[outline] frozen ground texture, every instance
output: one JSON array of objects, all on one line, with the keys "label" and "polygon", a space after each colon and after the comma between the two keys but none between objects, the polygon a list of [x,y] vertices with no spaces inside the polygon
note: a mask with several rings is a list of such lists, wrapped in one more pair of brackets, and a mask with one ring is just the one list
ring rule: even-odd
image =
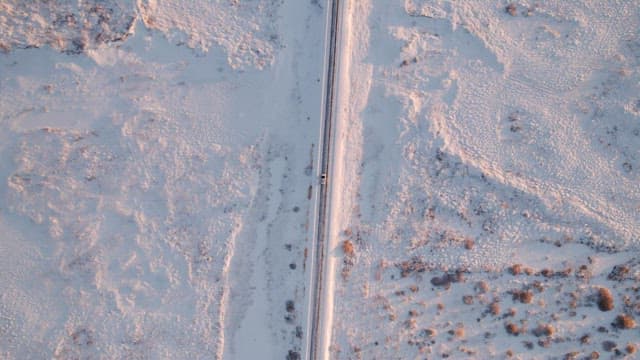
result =
[{"label": "frozen ground texture", "polygon": [[[334,244],[342,277],[336,286],[332,351],[335,358],[391,359],[422,358],[585,358],[598,351],[602,356],[629,356],[638,343],[638,329],[626,329],[614,320],[622,313],[640,319],[640,267],[637,260],[640,241],[640,37],[640,2],[603,1],[472,1],[367,0],[345,3],[340,118],[345,124],[338,141],[347,150],[340,153],[342,201],[336,225],[343,231]],[[598,306],[600,286],[611,291],[614,309],[602,312]]]},{"label": "frozen ground texture", "polygon": [[300,350],[304,294],[304,250],[307,238],[314,145],[317,138],[324,10],[315,3],[270,1],[3,1],[0,5],[0,173],[0,343],[0,359],[84,358],[127,359],[283,358]]}]

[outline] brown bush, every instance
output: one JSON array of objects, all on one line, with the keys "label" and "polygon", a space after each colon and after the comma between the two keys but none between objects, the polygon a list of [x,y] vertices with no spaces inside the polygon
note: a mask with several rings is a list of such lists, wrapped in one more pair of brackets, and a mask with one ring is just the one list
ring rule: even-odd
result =
[{"label": "brown bush", "polygon": [[480,281],[475,284],[474,288],[478,294],[484,294],[488,292],[489,290],[489,286],[487,282],[485,281]]},{"label": "brown bush", "polygon": [[516,16],[517,14],[517,7],[515,3],[509,3],[505,8],[505,12],[512,16]]},{"label": "brown bush", "polygon": [[520,264],[514,264],[509,268],[509,272],[513,275],[519,275],[522,271],[522,265]]},{"label": "brown bush", "polygon": [[537,328],[533,330],[533,334],[537,337],[546,336],[550,336],[554,334],[555,333],[555,329],[552,325],[546,324],[545,325],[541,324]]},{"label": "brown bush", "polygon": [[597,299],[598,308],[602,311],[609,311],[613,309],[614,307],[614,301],[613,297],[611,293],[607,288],[601,287],[598,291],[598,301]]},{"label": "brown bush", "polygon": [[631,329],[636,327],[636,323],[634,319],[631,315],[625,314],[621,314],[616,317],[615,324],[614,322],[616,328],[623,329]]},{"label": "brown bush", "polygon": [[530,291],[522,291],[521,293],[520,291],[519,298],[520,302],[523,303],[528,304],[532,302],[533,297],[533,293]]},{"label": "brown bush", "polygon": [[533,294],[531,291],[525,290],[520,291],[516,290],[512,292],[512,297],[514,301],[518,301],[524,304],[529,304],[532,302],[533,298]]},{"label": "brown bush", "polygon": [[512,323],[507,323],[505,326],[505,328],[508,334],[512,335],[517,336],[522,332],[522,329],[517,326],[516,324]]},{"label": "brown bush", "polygon": [[473,304],[473,296],[469,295],[464,295],[462,299],[464,304],[469,305]]},{"label": "brown bush", "polygon": [[626,352],[629,354],[634,354],[636,351],[637,350],[635,345],[631,343],[628,343],[625,348]]},{"label": "brown bush", "polygon": [[346,254],[348,256],[354,256],[355,252],[353,243],[349,240],[344,240],[342,244],[342,249],[345,255]]},{"label": "brown bush", "polygon": [[631,343],[628,343],[624,348],[627,352],[627,354],[635,354],[637,349],[635,345]]},{"label": "brown bush", "polygon": [[490,313],[495,316],[499,315],[501,310],[500,305],[498,301],[494,301],[494,302],[490,304],[489,309]]},{"label": "brown bush", "polygon": [[464,246],[466,250],[471,250],[474,246],[474,240],[470,238],[467,238],[464,243]]}]

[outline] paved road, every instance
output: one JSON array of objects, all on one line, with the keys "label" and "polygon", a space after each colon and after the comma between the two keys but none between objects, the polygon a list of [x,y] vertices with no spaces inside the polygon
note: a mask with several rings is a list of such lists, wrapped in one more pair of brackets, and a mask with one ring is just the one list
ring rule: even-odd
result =
[{"label": "paved road", "polygon": [[319,178],[318,188],[316,194],[316,211],[314,211],[314,235],[312,239],[309,268],[310,274],[309,294],[306,337],[304,355],[305,359],[314,360],[328,358],[328,349],[323,349],[324,341],[319,340],[330,333],[330,329],[323,329],[322,317],[323,297],[323,286],[325,255],[328,250],[329,239],[327,237],[328,191],[330,179],[330,165],[333,123],[334,119],[334,105],[336,74],[336,53],[338,33],[340,0],[327,0],[328,9],[325,40],[326,44],[324,64],[326,72],[324,81],[320,137],[318,174]]}]

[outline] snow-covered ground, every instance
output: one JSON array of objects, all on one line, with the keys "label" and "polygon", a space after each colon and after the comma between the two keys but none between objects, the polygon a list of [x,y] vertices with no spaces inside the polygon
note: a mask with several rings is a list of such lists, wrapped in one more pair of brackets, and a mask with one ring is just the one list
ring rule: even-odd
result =
[{"label": "snow-covered ground", "polygon": [[123,1],[10,1],[0,3],[0,171],[0,335],[0,357],[4,359],[82,358],[127,359],[294,358],[302,346],[305,294],[305,249],[308,245],[309,193],[317,178],[312,166],[317,150],[325,9],[318,1]]},{"label": "snow-covered ground", "polygon": [[[210,359],[298,359],[306,333],[307,252],[310,241],[322,97],[326,1],[242,0],[141,0],[31,1],[7,0],[0,3],[0,358],[6,359]],[[334,153],[331,175],[330,233],[329,288],[325,288],[331,359],[471,358],[635,358],[640,344],[636,322],[640,320],[640,19],[639,1],[342,0]]]},{"label": "snow-covered ground", "polygon": [[[347,2],[344,21],[343,61],[339,121],[344,125],[339,138],[343,150],[337,155],[340,164],[341,204],[333,204],[334,226],[341,230],[332,247],[338,262],[331,357],[344,359],[471,358],[581,358],[637,356],[638,330],[628,317],[640,319],[640,267],[639,263],[640,225],[640,3],[604,1],[478,1],[366,0]],[[611,293],[613,309],[607,310],[607,290]]]}]

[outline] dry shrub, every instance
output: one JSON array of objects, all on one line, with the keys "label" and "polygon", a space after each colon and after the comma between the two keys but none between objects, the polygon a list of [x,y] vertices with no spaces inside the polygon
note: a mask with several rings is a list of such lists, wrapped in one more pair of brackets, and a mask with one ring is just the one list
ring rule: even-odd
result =
[{"label": "dry shrub", "polygon": [[355,254],[354,247],[353,243],[349,240],[344,240],[342,244],[342,249],[345,255],[350,256],[354,256]]},{"label": "dry shrub", "polygon": [[548,348],[551,346],[551,338],[547,337],[541,339],[539,339],[537,343],[539,347]]},{"label": "dry shrub", "polygon": [[628,266],[624,265],[615,265],[612,270],[607,277],[609,280],[620,281],[624,280],[626,276],[630,273],[630,269]]},{"label": "dry shrub", "polygon": [[505,12],[512,16],[516,16],[517,14],[517,7],[515,3],[509,3],[505,8]]},{"label": "dry shrub", "polygon": [[629,354],[634,354],[637,350],[635,345],[631,343],[628,343],[625,348],[626,352]]},{"label": "dry shrub", "polygon": [[515,276],[520,274],[522,271],[522,265],[520,264],[514,264],[509,268],[509,272],[513,275]]},{"label": "dry shrub", "polygon": [[610,352],[613,350],[617,347],[617,345],[614,341],[608,340],[606,340],[602,342],[602,347],[605,351]]},{"label": "dry shrub", "polygon": [[566,353],[563,358],[565,360],[574,360],[578,358],[579,352],[575,351],[567,353]]},{"label": "dry shrub", "polygon": [[412,330],[410,329],[415,329],[417,324],[416,319],[412,318],[405,320],[405,326],[406,328]]},{"label": "dry shrub", "polygon": [[501,310],[500,305],[498,301],[494,301],[494,302],[490,304],[489,309],[490,313],[495,316],[499,315]]},{"label": "dry shrub", "polygon": [[591,338],[589,334],[584,334],[580,339],[580,343],[583,344],[589,344],[591,342]]},{"label": "dry shrub", "polygon": [[473,249],[474,245],[474,240],[470,238],[467,238],[464,243],[464,246],[466,250],[470,250]]},{"label": "dry shrub", "polygon": [[537,328],[533,330],[533,334],[537,337],[546,336],[551,336],[555,333],[555,329],[552,325],[548,324],[540,324]]},{"label": "dry shrub", "polygon": [[468,305],[472,305],[474,301],[473,300],[473,296],[469,295],[464,295],[462,299],[464,304]]},{"label": "dry shrub", "polygon": [[636,323],[634,319],[631,315],[625,314],[621,314],[616,317],[615,324],[614,322],[616,328],[623,329],[631,329],[636,327]]},{"label": "dry shrub", "polygon": [[522,291],[521,293],[520,291],[519,298],[520,302],[523,303],[528,304],[532,302],[533,297],[533,293],[530,291]]},{"label": "dry shrub", "polygon": [[474,287],[477,293],[482,294],[484,294],[488,292],[489,290],[489,286],[487,282],[483,280],[476,283],[476,284]]},{"label": "dry shrub", "polygon": [[602,311],[609,311],[613,309],[614,307],[614,303],[613,296],[610,291],[606,288],[602,287],[598,289],[598,301],[597,299],[598,308]]},{"label": "dry shrub", "polygon": [[429,265],[419,257],[413,257],[412,259],[402,262],[396,266],[400,269],[401,273],[401,277],[406,277],[414,273],[421,273],[426,271]]},{"label": "dry shrub", "polygon": [[287,312],[291,313],[295,311],[295,304],[293,300],[288,300],[285,305],[286,309]]},{"label": "dry shrub", "polygon": [[581,265],[575,274],[576,278],[583,280],[589,280],[592,276],[591,270],[589,269],[587,265]]},{"label": "dry shrub", "polygon": [[508,334],[512,335],[517,336],[522,332],[522,329],[515,324],[513,323],[507,323],[505,326],[505,330],[506,330]]},{"label": "dry shrub", "polygon": [[512,292],[512,296],[514,301],[519,301],[524,304],[530,304],[533,300],[533,294],[531,291],[525,290],[520,291],[516,290]]}]

